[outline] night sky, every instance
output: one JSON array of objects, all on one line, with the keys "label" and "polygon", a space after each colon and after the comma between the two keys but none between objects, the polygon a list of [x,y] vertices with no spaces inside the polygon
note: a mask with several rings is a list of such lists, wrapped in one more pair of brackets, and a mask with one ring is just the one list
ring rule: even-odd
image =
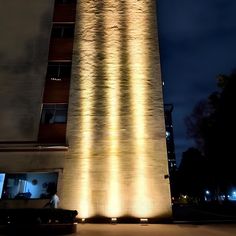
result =
[{"label": "night sky", "polygon": [[164,95],[165,103],[170,103],[174,104],[173,119],[174,132],[177,160],[178,165],[181,159],[182,152],[192,145],[192,141],[187,139],[186,134],[186,128],[184,122],[184,118],[190,114],[195,104],[199,101],[205,98],[216,89],[216,77],[220,74],[230,74],[236,67],[236,0],[158,0],[159,28],[159,33],[162,73],[162,77],[165,82],[164,91]]}]

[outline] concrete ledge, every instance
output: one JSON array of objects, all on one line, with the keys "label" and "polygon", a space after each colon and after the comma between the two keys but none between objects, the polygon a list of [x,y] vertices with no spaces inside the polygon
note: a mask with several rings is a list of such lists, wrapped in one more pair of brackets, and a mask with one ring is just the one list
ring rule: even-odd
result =
[{"label": "concrete ledge", "polygon": [[68,145],[67,145],[64,143],[48,143],[30,142],[0,142],[0,152],[31,152],[54,151],[68,151]]}]

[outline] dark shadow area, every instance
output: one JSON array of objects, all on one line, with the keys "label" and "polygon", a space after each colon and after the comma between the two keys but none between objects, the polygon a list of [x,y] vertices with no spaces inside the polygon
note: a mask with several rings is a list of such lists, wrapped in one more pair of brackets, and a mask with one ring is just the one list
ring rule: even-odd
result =
[{"label": "dark shadow area", "polygon": [[236,221],[236,203],[232,202],[225,203],[211,202],[212,203],[192,204],[175,204],[172,206],[173,212],[173,223],[182,223],[180,222],[187,223],[207,224],[212,223],[235,223]]},{"label": "dark shadow area", "polygon": [[0,232],[5,234],[14,235],[46,235],[67,234],[76,232],[76,217],[78,212],[74,210],[56,209],[38,209],[30,208],[26,209],[23,208],[19,209],[0,209]]}]

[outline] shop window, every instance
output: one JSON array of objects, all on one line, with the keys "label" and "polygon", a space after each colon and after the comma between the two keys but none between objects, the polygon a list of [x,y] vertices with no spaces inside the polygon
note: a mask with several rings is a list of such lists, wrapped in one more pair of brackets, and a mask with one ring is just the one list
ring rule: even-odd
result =
[{"label": "shop window", "polygon": [[27,173],[0,173],[0,198],[3,199],[42,199],[49,198],[51,194],[57,190],[58,172],[44,172],[46,173],[38,172],[29,172]]}]

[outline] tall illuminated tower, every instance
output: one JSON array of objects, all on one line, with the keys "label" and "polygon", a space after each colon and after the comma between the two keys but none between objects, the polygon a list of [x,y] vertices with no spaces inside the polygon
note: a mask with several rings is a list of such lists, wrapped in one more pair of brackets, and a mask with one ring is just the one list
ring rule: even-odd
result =
[{"label": "tall illuminated tower", "polygon": [[160,65],[157,32],[156,1],[150,0],[113,0],[93,1],[82,0],[77,1],[76,26],[74,41],[67,130],[67,140],[70,148],[66,154],[61,193],[62,206],[66,208],[77,209],[81,218],[88,218],[96,216],[115,217],[128,216],[142,218],[162,218],[169,217],[171,213],[170,196],[167,159]]}]

